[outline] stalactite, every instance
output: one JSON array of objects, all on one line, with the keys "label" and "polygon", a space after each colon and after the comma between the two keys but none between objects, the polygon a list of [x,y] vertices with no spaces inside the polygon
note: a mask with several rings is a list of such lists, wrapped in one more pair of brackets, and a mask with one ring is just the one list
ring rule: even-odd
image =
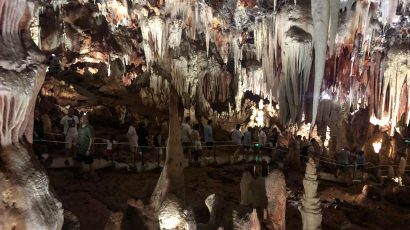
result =
[{"label": "stalactite", "polygon": [[329,22],[329,0],[312,0],[311,6],[314,30],[313,37],[315,52],[315,75],[314,84],[312,116],[312,128],[316,121],[317,110],[318,108],[319,98],[324,72],[325,63],[326,59],[327,39],[327,34]]},{"label": "stalactite", "polygon": [[380,8],[382,12],[382,21],[383,25],[386,25],[391,23],[394,15],[395,15],[397,7],[398,1],[396,0],[391,1],[391,0],[388,1],[382,0]]},{"label": "stalactite", "polygon": [[285,110],[289,110],[290,120],[292,122],[297,122],[297,116],[300,116],[303,102],[304,95],[307,90],[312,62],[312,38],[310,34],[295,26],[292,26],[286,33],[285,44],[282,48],[282,55],[283,75],[281,78],[280,87],[283,91],[280,95],[280,97],[286,97],[286,100],[280,100],[279,102],[281,116],[288,121],[288,117],[284,116],[289,112],[285,112]]},{"label": "stalactite", "polygon": [[141,29],[143,40],[143,46],[147,64],[150,65],[150,63],[158,58],[163,58],[165,54],[167,43],[166,44],[167,38],[167,28],[164,21],[160,16],[154,16],[141,22]]},{"label": "stalactite", "polygon": [[[391,126],[390,134],[393,135],[397,123],[400,119],[399,115],[399,111],[400,107],[404,107],[409,102],[405,101],[401,101],[401,96],[402,88],[405,83],[409,81],[410,71],[410,50],[406,47],[402,47],[400,46],[391,48],[388,53],[387,67],[384,72],[384,76],[382,93],[383,97],[382,104],[382,112],[387,109],[387,114],[384,114],[383,118],[384,117],[390,118]],[[385,106],[385,101],[388,100],[389,104],[387,108]],[[387,89],[389,89],[389,93],[387,95]]]},{"label": "stalactite", "polygon": [[333,56],[334,52],[334,45],[336,37],[338,27],[339,23],[339,15],[340,1],[336,0],[338,1],[331,0],[330,2],[329,0],[330,14],[330,19],[329,38],[329,43],[328,41],[329,49],[328,55],[329,57]]},{"label": "stalactite", "polygon": [[169,24],[168,26],[169,22],[168,20],[167,23],[166,27],[168,27],[169,28],[168,43],[167,45],[171,48],[175,50],[177,50],[179,47],[181,43],[182,29],[182,22],[178,21],[173,21],[170,26]]},{"label": "stalactite", "polygon": [[265,94],[269,95],[268,88],[276,93],[276,87],[278,84],[278,80],[276,76],[276,68],[277,63],[275,61],[276,56],[275,52],[279,48],[277,36],[275,36],[276,28],[276,15],[268,15],[268,16],[256,19],[255,25],[255,29],[254,33],[255,35],[256,57],[257,60],[262,62],[262,68],[266,81],[267,89],[262,89]]},{"label": "stalactite", "polygon": [[68,0],[51,0],[50,4],[52,5],[55,12],[60,11],[64,5],[68,4]]}]

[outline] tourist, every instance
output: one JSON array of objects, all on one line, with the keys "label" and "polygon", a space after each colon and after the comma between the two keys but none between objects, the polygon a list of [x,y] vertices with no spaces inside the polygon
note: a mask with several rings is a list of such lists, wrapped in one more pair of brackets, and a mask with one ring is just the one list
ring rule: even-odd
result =
[{"label": "tourist", "polygon": [[365,158],[364,151],[360,150],[360,152],[359,150],[356,157],[357,169],[362,170],[364,169],[365,162]]},{"label": "tourist", "polygon": [[94,131],[93,127],[89,124],[88,116],[84,114],[81,118],[81,125],[78,131],[79,148],[78,149],[78,158],[81,162],[81,170],[83,174],[84,172],[84,164],[89,165],[90,171],[91,176],[95,179],[96,179],[96,175],[94,171],[93,161],[93,157],[91,153],[94,137]]},{"label": "tourist", "polygon": [[47,113],[49,112],[42,112],[40,118],[42,122],[43,126],[44,134],[46,138],[49,138],[51,136],[52,130],[52,122],[48,114]]},{"label": "tourist", "polygon": [[248,127],[246,132],[244,134],[244,147],[246,152],[253,152],[252,147],[252,128],[250,127]]},{"label": "tourist", "polygon": [[137,132],[133,124],[131,123],[130,122],[127,134],[128,140],[130,147],[130,151],[133,155],[134,154],[137,152],[138,146],[138,137]]},{"label": "tourist", "polygon": [[199,124],[195,124],[193,127],[193,131],[191,133],[191,139],[193,143],[194,147],[193,151],[192,152],[194,159],[195,163],[197,163],[202,147],[201,148],[201,143],[200,139],[201,139],[199,132]]},{"label": "tourist", "polygon": [[258,137],[259,142],[258,140],[258,142],[260,146],[261,147],[265,147],[267,142],[267,136],[264,130],[265,129],[261,127],[259,128]]},{"label": "tourist", "polygon": [[297,135],[295,139],[292,138],[292,141],[290,141],[289,148],[289,153],[287,157],[287,163],[291,169],[299,171],[301,166],[301,161],[300,157],[301,153],[301,145],[302,139],[301,135]]},{"label": "tourist", "polygon": [[309,157],[313,157],[315,158],[321,155],[321,148],[319,144],[316,140],[315,138],[312,138],[310,142],[310,144],[308,148],[308,153]]},{"label": "tourist", "polygon": [[337,167],[336,176],[338,176],[340,172],[340,170],[346,170],[349,163],[350,151],[345,148],[343,148],[338,152],[337,157]]},{"label": "tourist", "polygon": [[243,136],[240,130],[241,125],[239,124],[237,124],[231,136],[232,140],[233,143],[238,146],[234,153],[234,159],[236,158],[240,150],[240,148],[242,145],[242,140]]},{"label": "tourist", "polygon": [[154,141],[154,145],[157,149],[160,156],[161,155],[163,154],[163,137],[160,131],[157,135],[155,135],[154,139],[153,143]]},{"label": "tourist", "polygon": [[111,159],[112,161],[114,160],[113,155],[113,145],[115,138],[114,134],[113,136],[112,134],[109,139],[106,140],[107,145],[106,150],[106,154],[105,154],[107,159]]},{"label": "tourist", "polygon": [[34,125],[33,134],[35,139],[38,140],[42,140],[44,137],[44,128],[43,123],[40,116],[40,112],[37,110],[35,110],[34,117]]},{"label": "tourist", "polygon": [[[182,123],[182,128],[181,139],[184,153],[185,157],[190,151],[190,146],[192,145],[191,134],[192,130],[191,129],[190,123],[191,119],[190,117],[186,117],[185,120],[186,121]],[[190,157],[189,154],[188,157]]]},{"label": "tourist", "polygon": [[204,140],[206,144],[208,150],[212,150],[214,144],[213,135],[212,124],[212,120],[208,120],[207,124],[204,127]]},{"label": "tourist", "polygon": [[279,136],[279,132],[278,132],[277,128],[273,128],[271,136],[269,141],[272,148],[275,148],[278,141]]},{"label": "tourist", "polygon": [[65,142],[66,142],[65,146],[66,150],[66,154],[73,153],[73,147],[76,146],[78,139],[78,134],[77,125],[79,124],[79,120],[77,116],[74,115],[74,111],[75,112],[73,108],[69,108],[68,113],[68,114],[63,117],[60,122],[61,126],[62,124],[64,128]]}]

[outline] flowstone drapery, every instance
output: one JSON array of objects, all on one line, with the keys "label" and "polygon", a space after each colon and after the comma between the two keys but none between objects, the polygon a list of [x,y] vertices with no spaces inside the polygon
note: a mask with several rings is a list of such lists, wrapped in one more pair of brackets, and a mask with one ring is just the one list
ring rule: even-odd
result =
[{"label": "flowstone drapery", "polygon": [[47,230],[56,229],[61,229],[63,222],[63,211],[61,203],[57,200],[49,185],[48,177],[32,153],[31,149],[34,114],[34,108],[36,97],[44,80],[45,72],[45,66],[42,64],[46,58],[41,54],[31,39],[28,27],[30,20],[37,11],[35,2],[24,0],[0,0],[0,16],[1,20],[0,28],[0,153],[0,229],[4,230],[19,229],[43,229]]}]

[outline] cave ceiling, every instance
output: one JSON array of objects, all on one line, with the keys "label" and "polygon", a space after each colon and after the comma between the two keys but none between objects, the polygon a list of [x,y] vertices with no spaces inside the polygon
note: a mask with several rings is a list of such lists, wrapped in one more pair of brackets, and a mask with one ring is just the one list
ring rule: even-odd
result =
[{"label": "cave ceiling", "polygon": [[240,110],[245,92],[249,91],[273,102],[279,109],[279,120],[283,125],[305,120],[320,123],[323,115],[319,113],[324,101],[332,101],[350,112],[363,108],[368,109],[373,124],[389,123],[391,130],[401,122],[408,124],[410,101],[410,28],[409,12],[410,0],[391,1],[371,0],[213,0],[52,0],[39,2],[38,12],[30,27],[33,40],[44,53],[57,55],[69,73],[91,76],[103,94],[113,94],[123,92],[128,99],[131,92],[137,91],[140,97],[161,109],[166,109],[169,90],[176,90],[187,107],[194,106],[200,114],[206,114],[217,107],[228,108],[233,113]]}]

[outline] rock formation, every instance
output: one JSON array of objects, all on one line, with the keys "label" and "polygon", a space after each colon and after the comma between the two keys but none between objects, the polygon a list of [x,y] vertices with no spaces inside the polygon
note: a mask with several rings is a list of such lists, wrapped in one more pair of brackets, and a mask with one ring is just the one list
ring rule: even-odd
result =
[{"label": "rock formation", "polygon": [[171,194],[167,194],[166,198],[163,203],[162,203],[158,212],[159,225],[161,230],[172,230],[176,229],[185,230],[196,230],[196,224],[193,215],[192,211],[183,207],[184,203],[175,196]]},{"label": "rock formation", "polygon": [[121,212],[112,212],[106,224],[105,225],[104,230],[121,230],[121,227],[124,214]]},{"label": "rock formation", "polygon": [[232,215],[234,208],[232,204],[224,200],[224,198],[218,195],[214,194],[211,195],[206,198],[205,203],[210,213],[209,226],[214,227],[222,227],[225,229],[231,229],[232,227]]},{"label": "rock formation", "polygon": [[167,146],[166,159],[165,164],[155,189],[151,197],[151,206],[155,211],[154,215],[158,215],[160,227],[162,229],[196,229],[195,222],[189,210],[185,208],[185,193],[183,169],[184,169],[184,158],[181,140],[181,128],[178,114],[179,97],[175,91],[171,91],[169,101],[169,136]]},{"label": "rock formation", "polygon": [[305,178],[303,179],[304,191],[302,200],[302,204],[299,208],[302,216],[303,228],[305,230],[316,230],[321,229],[322,213],[321,215],[320,201],[317,195],[317,191],[318,183],[316,171],[316,164],[312,157],[310,158],[306,166]]},{"label": "rock formation", "polygon": [[61,203],[57,200],[51,189],[47,175],[32,153],[30,145],[32,141],[34,108],[36,97],[44,80],[46,67],[43,63],[45,59],[31,39],[29,33],[30,19],[36,16],[38,10],[36,1],[18,0],[0,0],[0,18],[2,18],[0,25],[0,148],[0,229],[8,230],[15,229],[61,229],[63,222],[63,211]]},{"label": "rock formation", "polygon": [[254,210],[245,217],[246,218],[240,219],[234,219],[234,224],[233,229],[236,230],[260,230],[261,228],[260,222],[257,214],[256,209],[252,209]]},{"label": "rock formation", "polygon": [[252,184],[254,183],[254,179],[250,173],[249,171],[244,171],[240,182],[241,200],[240,205],[247,206],[252,204],[253,197],[252,199],[253,194],[251,188],[252,190]]},{"label": "rock formation", "polygon": [[268,202],[267,208],[268,222],[272,225],[272,229],[279,230],[285,230],[286,228],[285,222],[286,210],[286,184],[284,175],[282,171],[278,170],[274,170],[265,178],[265,182],[266,194]]}]

